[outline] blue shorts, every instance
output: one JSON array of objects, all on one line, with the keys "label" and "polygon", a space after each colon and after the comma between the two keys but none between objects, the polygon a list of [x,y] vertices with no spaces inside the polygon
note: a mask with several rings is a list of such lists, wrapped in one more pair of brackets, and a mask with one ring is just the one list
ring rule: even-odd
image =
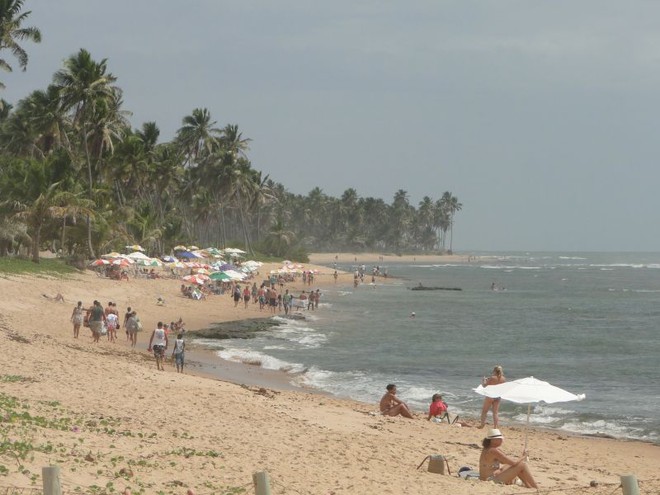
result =
[{"label": "blue shorts", "polygon": [[183,366],[184,364],[184,353],[182,352],[180,353],[176,353],[174,354],[175,360],[177,366]]}]

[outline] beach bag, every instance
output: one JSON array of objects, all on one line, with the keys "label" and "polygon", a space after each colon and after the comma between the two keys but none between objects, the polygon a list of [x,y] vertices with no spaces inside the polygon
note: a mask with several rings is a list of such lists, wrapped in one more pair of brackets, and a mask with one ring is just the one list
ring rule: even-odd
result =
[{"label": "beach bag", "polygon": [[107,335],[107,328],[105,324],[103,324],[100,331],[100,335],[104,336]]},{"label": "beach bag", "polygon": [[143,327],[141,322],[138,317],[137,319],[136,317],[135,329],[138,333],[139,332],[143,330]]},{"label": "beach bag", "polygon": [[452,475],[448,463],[447,458],[442,455],[436,454],[434,455],[429,455],[423,459],[417,469],[420,469],[424,463],[427,459],[429,460],[428,465],[428,471],[434,473],[441,474],[445,475],[445,465],[446,467],[447,474]]}]

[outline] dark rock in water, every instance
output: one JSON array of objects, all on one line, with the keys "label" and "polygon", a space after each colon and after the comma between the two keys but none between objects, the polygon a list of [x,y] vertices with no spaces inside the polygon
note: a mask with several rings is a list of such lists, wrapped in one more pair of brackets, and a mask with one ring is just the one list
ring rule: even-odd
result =
[{"label": "dark rock in water", "polygon": [[287,315],[280,315],[281,318],[295,320],[306,320],[306,316],[300,313],[290,313]]},{"label": "dark rock in water", "polygon": [[246,339],[255,337],[257,333],[269,330],[271,327],[280,325],[277,321],[265,318],[256,318],[252,319],[216,323],[211,327],[194,331],[187,331],[185,336],[195,338],[220,339],[233,339],[238,338]]}]

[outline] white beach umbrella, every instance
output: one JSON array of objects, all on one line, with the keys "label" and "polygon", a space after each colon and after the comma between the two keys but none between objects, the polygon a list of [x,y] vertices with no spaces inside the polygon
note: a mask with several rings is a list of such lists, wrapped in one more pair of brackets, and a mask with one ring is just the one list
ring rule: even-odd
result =
[{"label": "white beach umbrella", "polygon": [[[574,394],[544,381],[536,379],[532,376],[495,385],[484,386],[480,385],[474,391],[481,395],[492,398],[499,398],[521,404],[528,404],[527,421],[528,427],[531,411],[531,405],[542,402],[549,404],[558,402],[579,401],[585,399],[585,394]],[[526,431],[525,442],[525,449],[527,446],[527,433]]]},{"label": "white beach umbrella", "polygon": [[222,272],[229,276],[232,280],[242,281],[247,276],[234,270],[226,270]]},{"label": "white beach umbrella", "polygon": [[134,260],[150,260],[150,258],[141,252],[140,251],[136,251],[125,256]]}]

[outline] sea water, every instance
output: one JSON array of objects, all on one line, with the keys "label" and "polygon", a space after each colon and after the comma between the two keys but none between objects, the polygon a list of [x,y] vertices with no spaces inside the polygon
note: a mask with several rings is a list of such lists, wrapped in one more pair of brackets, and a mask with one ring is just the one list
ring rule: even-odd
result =
[{"label": "sea water", "polygon": [[[453,413],[478,418],[483,398],[472,391],[497,363],[503,366],[507,380],[532,376],[577,394],[586,394],[585,401],[532,405],[530,424],[574,432],[638,439],[660,443],[660,340],[657,335],[660,318],[660,254],[620,253],[477,253],[476,261],[458,264],[387,263],[389,280],[371,285],[369,274],[358,288],[338,284],[323,289],[319,310],[305,312],[306,320],[281,320],[281,325],[252,339],[220,341],[218,354],[223,358],[290,372],[296,383],[376,405],[388,382],[397,384],[399,396],[417,411],[426,411],[433,393],[441,392]],[[528,406],[501,401],[500,417],[503,425],[525,422]],[[461,291],[413,291],[409,288],[419,285],[457,288]],[[351,265],[338,268],[351,271]]]}]

